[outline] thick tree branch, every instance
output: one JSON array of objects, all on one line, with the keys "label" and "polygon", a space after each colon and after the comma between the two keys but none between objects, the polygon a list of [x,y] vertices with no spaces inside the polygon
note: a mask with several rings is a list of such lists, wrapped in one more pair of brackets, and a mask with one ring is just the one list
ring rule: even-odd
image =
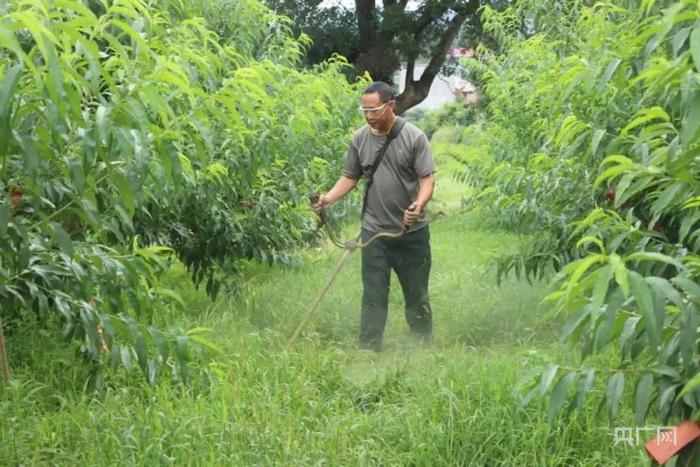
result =
[{"label": "thick tree branch", "polygon": [[422,74],[420,80],[421,82],[428,81],[428,86],[437,75],[440,69],[446,60],[446,56],[453,42],[466,18],[466,16],[462,14],[457,14],[450,22],[448,27],[442,36],[438,44],[428,65]]},{"label": "thick tree branch", "polygon": [[473,14],[479,6],[479,1],[472,1],[469,8],[459,11],[449,22],[447,28],[442,34],[438,43],[435,47],[430,61],[418,80],[411,79],[412,71],[408,74],[408,62],[407,65],[407,75],[404,92],[397,99],[397,113],[401,114],[406,110],[423,101],[427,96],[431,86],[440,69],[444,63],[448,52],[461,27],[469,14]]},{"label": "thick tree branch", "polygon": [[442,8],[437,12],[431,9],[429,5],[425,5],[423,11],[420,16],[415,22],[411,30],[415,37],[419,37],[428,26],[435,20],[441,17],[446,12],[447,8],[445,7]]},{"label": "thick tree branch", "polygon": [[412,56],[407,58],[406,69],[406,74],[404,86],[406,89],[414,79],[415,63],[415,57]]},{"label": "thick tree branch", "polygon": [[394,18],[398,16],[403,16],[403,12],[399,8],[395,0],[383,0],[383,9],[381,23],[379,26],[378,35],[379,40],[387,44],[391,44],[391,43],[399,31],[394,24]]}]

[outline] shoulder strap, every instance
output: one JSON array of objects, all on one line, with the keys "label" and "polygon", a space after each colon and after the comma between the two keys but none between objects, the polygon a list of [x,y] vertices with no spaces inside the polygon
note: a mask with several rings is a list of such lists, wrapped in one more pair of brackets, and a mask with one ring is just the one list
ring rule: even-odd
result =
[{"label": "shoulder strap", "polygon": [[373,182],[374,174],[382,161],[391,142],[394,139],[398,136],[406,122],[401,118],[397,117],[393,127],[388,135],[386,140],[377,153],[374,164],[373,164],[368,173],[366,182],[362,208],[362,216],[363,218],[367,207],[368,192]]},{"label": "shoulder strap", "polygon": [[392,129],[388,135],[386,140],[382,146],[377,153],[374,164],[372,166],[368,174],[368,182],[370,185],[373,181],[374,174],[379,166],[384,157],[389,146],[392,140],[396,138],[401,131],[405,123],[405,120],[397,118],[397,119]]}]

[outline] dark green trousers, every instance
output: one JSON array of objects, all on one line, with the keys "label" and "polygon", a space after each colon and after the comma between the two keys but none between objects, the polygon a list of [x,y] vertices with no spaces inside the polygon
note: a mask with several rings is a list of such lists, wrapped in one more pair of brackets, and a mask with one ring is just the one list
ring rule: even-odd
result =
[{"label": "dark green trousers", "polygon": [[[405,300],[405,317],[412,332],[422,339],[430,339],[432,331],[432,315],[429,301],[428,286],[431,263],[430,234],[428,226],[395,239],[381,238],[362,250],[362,269],[363,291],[360,328],[360,347],[380,351],[387,318],[391,268],[395,271],[400,282]],[[375,234],[363,228],[361,235],[362,241],[366,241]]]}]

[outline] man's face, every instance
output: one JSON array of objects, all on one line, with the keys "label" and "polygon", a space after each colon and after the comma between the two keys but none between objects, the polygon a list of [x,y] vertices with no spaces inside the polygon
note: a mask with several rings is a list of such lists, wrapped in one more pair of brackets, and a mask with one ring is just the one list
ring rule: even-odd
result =
[{"label": "man's face", "polygon": [[382,101],[378,93],[363,94],[361,106],[364,110],[364,116],[369,126],[376,130],[383,131],[387,130],[393,120],[394,116],[395,101],[383,102]]}]

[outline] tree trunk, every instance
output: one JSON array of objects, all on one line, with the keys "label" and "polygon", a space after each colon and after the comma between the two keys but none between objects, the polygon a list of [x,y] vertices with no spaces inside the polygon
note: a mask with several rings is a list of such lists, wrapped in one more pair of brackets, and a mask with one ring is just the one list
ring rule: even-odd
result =
[{"label": "tree trunk", "polygon": [[376,37],[376,31],[375,4],[375,0],[355,0],[357,19],[360,41],[360,50],[364,52],[370,49],[374,44]]},{"label": "tree trunk", "polygon": [[380,34],[380,29],[376,12],[375,0],[355,0],[358,28],[360,36],[360,53],[354,61],[354,65],[358,76],[362,76],[365,72],[369,72],[373,80],[391,83],[393,74],[400,65],[400,60],[390,45],[395,33],[385,30]]},{"label": "tree trunk", "polygon": [[377,41],[369,50],[364,51],[359,54],[355,61],[355,68],[359,77],[367,71],[374,81],[383,81],[393,85],[393,75],[400,66],[400,60],[391,46]]}]

